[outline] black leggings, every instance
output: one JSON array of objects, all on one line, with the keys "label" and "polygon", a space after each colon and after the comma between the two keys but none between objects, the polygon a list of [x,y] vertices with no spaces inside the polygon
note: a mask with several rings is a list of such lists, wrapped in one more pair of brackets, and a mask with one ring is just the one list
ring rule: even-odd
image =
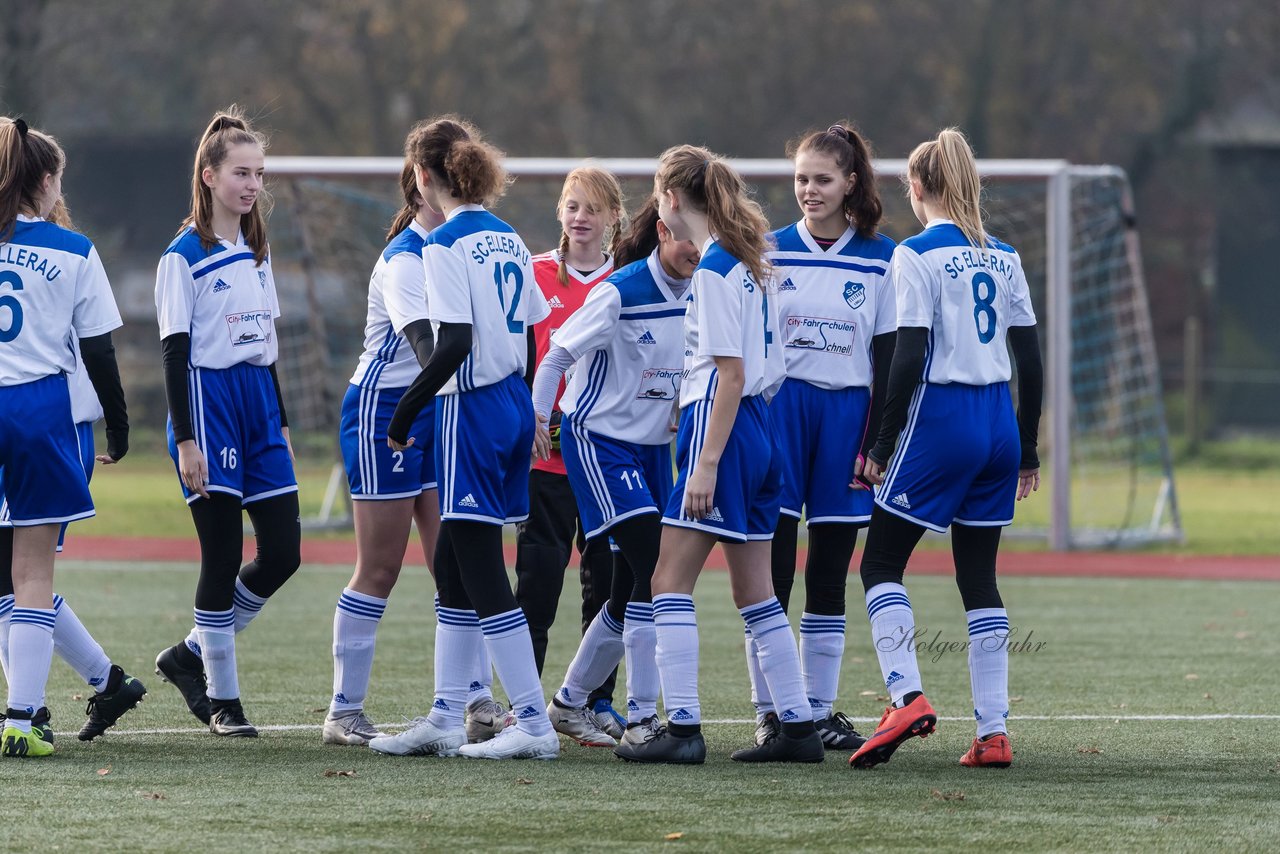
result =
[{"label": "black leggings", "polygon": [[502,526],[481,522],[449,519],[442,521],[436,551],[436,582],[441,606],[452,609],[475,610],[480,620],[519,608],[508,578],[503,551]]},{"label": "black leggings", "polygon": [[613,539],[620,551],[615,554],[612,589],[607,607],[609,615],[619,622],[624,622],[626,606],[631,601],[646,603],[651,601],[651,581],[658,557],[661,534],[661,514],[651,513],[624,519],[608,529],[607,535]]},{"label": "black leggings", "polygon": [[13,547],[13,529],[10,527],[0,528],[0,596],[14,595],[12,573]]},{"label": "black leggings", "polygon": [[[996,584],[996,560],[1002,528],[998,527],[972,526],[954,523],[951,527],[952,552],[956,570],[956,581],[966,611],[982,608],[1003,608],[1003,603]],[[908,559],[924,533],[925,528],[888,512],[878,506],[874,509],[863,555],[860,572],[865,591],[881,583],[902,583]]]},{"label": "black leggings", "polygon": [[[231,610],[237,575],[249,591],[262,598],[269,598],[295,573],[300,564],[300,523],[298,497],[296,491],[242,505],[239,497],[214,491],[207,499],[198,499],[190,506],[201,548],[201,568],[196,590],[195,607],[200,610],[221,611]],[[248,513],[256,536],[257,550],[255,559],[241,567],[243,536],[242,510]]]},{"label": "black leggings", "polygon": [[[849,568],[857,540],[857,526],[845,523],[822,523],[809,526],[809,545],[805,569],[805,612],[819,615],[836,616],[845,614],[845,590]],[[774,591],[783,609],[787,611],[795,577],[799,519],[781,513],[773,542],[771,556],[771,572]]]}]

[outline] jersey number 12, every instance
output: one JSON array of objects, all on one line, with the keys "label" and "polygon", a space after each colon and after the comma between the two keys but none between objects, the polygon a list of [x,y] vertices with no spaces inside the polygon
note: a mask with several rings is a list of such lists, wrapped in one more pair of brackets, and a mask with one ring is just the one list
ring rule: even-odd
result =
[{"label": "jersey number 12", "polygon": [[[510,333],[519,334],[524,332],[524,322],[514,319],[521,298],[523,287],[523,274],[519,265],[511,260],[505,263],[495,262],[494,267],[494,278],[501,304],[506,313],[507,328]],[[514,284],[514,289],[509,309],[505,297],[504,286],[508,281]]]}]

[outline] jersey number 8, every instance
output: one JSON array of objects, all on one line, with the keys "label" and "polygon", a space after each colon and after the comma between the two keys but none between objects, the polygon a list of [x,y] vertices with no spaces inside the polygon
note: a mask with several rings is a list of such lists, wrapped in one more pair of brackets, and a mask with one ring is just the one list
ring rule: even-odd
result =
[{"label": "jersey number 8", "polygon": [[[974,311],[974,319],[979,343],[988,344],[993,340],[996,330],[997,315],[993,303],[998,293],[996,283],[992,276],[984,272],[979,272],[972,277],[972,291],[975,304]],[[986,295],[983,297],[981,285],[986,287]],[[985,331],[983,319],[986,318]]]},{"label": "jersey number 8", "polygon": [[[7,343],[16,339],[21,330],[23,323],[23,314],[21,305],[15,296],[7,294],[0,297],[0,309],[8,308],[10,313],[9,323],[7,327],[0,328],[0,343]],[[11,271],[0,273],[0,285],[8,284],[14,292],[23,290],[22,278],[15,273]]]}]

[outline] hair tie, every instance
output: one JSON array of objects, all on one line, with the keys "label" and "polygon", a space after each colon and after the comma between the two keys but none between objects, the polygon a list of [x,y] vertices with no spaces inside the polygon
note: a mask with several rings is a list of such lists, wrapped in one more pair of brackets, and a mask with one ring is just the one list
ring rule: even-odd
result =
[{"label": "hair tie", "polygon": [[850,134],[848,129],[841,125],[837,124],[828,128],[827,133],[830,134],[842,137],[846,142],[851,142]]},{"label": "hair tie", "polygon": [[13,121],[21,138],[25,138],[27,136],[29,128],[25,120],[20,118]]}]

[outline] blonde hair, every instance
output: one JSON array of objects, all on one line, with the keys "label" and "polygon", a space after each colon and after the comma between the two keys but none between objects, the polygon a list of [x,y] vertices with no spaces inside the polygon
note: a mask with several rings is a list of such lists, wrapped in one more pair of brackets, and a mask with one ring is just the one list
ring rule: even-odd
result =
[{"label": "blonde hair", "polygon": [[656,178],[658,191],[679,190],[697,211],[706,215],[710,229],[722,247],[746,266],[763,289],[767,287],[771,277],[772,268],[767,259],[769,223],[760,206],[750,195],[743,179],[717,155],[705,148],[691,145],[679,145],[662,153]]},{"label": "blonde hair", "polygon": [[912,152],[908,160],[908,177],[919,180],[924,194],[937,202],[960,229],[971,245],[984,249],[987,245],[981,208],[981,182],[973,152],[965,136],[957,128],[945,128],[934,139],[920,144]]},{"label": "blonde hair", "polygon": [[37,200],[45,175],[57,175],[65,166],[65,154],[55,139],[49,135],[28,127],[22,119],[2,119],[0,123],[0,242],[5,242],[11,238],[19,213],[25,210],[33,214],[37,212]]},{"label": "blonde hair", "polygon": [[478,129],[468,122],[454,115],[445,115],[420,122],[412,128],[405,142],[405,155],[410,162],[433,172],[445,181],[451,196],[466,204],[487,205],[501,197],[510,181],[502,164],[504,153],[483,140]]},{"label": "blonde hair", "polygon": [[[580,189],[587,198],[589,203],[602,211],[607,210],[616,217],[617,221],[604,236],[604,244],[609,246],[609,254],[614,255],[618,238],[622,231],[625,215],[623,193],[617,178],[605,170],[592,166],[584,166],[573,169],[566,177],[556,209],[557,218],[561,217],[568,194],[575,188]],[[562,285],[568,285],[568,278],[566,258],[569,247],[569,234],[562,229],[559,247],[560,259],[557,272],[557,281]]]},{"label": "blonde hair", "polygon": [[[226,110],[216,113],[202,135],[196,151],[192,181],[192,209],[181,228],[192,227],[198,235],[204,248],[211,249],[219,241],[213,230],[213,204],[212,189],[203,182],[203,172],[206,168],[216,171],[225,161],[231,148],[243,144],[256,144],[265,151],[267,144],[265,136],[253,130],[240,107],[233,105]],[[270,208],[271,198],[264,186],[251,209],[240,217],[240,228],[246,243],[253,251],[256,264],[262,264],[268,253],[266,227],[263,211]]]}]

